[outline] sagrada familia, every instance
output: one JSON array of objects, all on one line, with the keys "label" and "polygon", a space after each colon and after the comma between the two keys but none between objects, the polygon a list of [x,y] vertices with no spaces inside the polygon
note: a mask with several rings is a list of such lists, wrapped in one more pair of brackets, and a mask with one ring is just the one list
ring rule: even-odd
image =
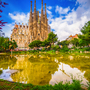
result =
[{"label": "sagrada familia", "polygon": [[21,26],[20,23],[18,24],[15,23],[14,27],[12,31],[11,38],[9,39],[14,40],[15,40],[18,46],[18,48],[30,48],[28,46],[32,41],[37,40],[43,41],[48,38],[48,35],[51,31],[51,29],[49,25],[48,26],[48,22],[46,10],[46,3],[45,6],[45,12],[43,9],[43,0],[42,1],[41,16],[39,16],[39,11],[36,11],[36,0],[34,2],[34,12],[32,12],[32,0],[31,2],[30,13],[28,25],[26,24],[27,25],[23,25],[23,22]]}]

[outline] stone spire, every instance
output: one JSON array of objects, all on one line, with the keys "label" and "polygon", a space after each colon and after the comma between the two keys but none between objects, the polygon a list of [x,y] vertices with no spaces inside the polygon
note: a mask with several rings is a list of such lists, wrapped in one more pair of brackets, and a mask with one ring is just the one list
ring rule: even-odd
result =
[{"label": "stone spire", "polygon": [[30,14],[30,18],[29,22],[32,23],[32,2],[31,0],[31,5]]},{"label": "stone spire", "polygon": [[20,21],[18,27],[20,28]]},{"label": "stone spire", "polygon": [[43,0],[42,0],[42,4],[41,13],[41,22],[43,22]]},{"label": "stone spire", "polygon": [[34,21],[36,21],[36,0],[35,0],[34,5]]},{"label": "stone spire", "polygon": [[47,24],[47,18],[46,7],[46,2],[45,4],[45,24]]}]

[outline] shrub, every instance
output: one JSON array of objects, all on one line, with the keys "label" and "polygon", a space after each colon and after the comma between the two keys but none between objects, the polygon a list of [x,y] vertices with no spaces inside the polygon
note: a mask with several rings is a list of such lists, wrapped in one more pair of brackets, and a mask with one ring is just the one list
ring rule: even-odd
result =
[{"label": "shrub", "polygon": [[85,50],[86,51],[90,51],[90,47],[86,47]]},{"label": "shrub", "polygon": [[40,51],[45,51],[47,49],[44,48]]},{"label": "shrub", "polygon": [[67,52],[69,51],[69,48],[67,46],[63,46],[62,51]]},{"label": "shrub", "polygon": [[55,47],[54,45],[54,50],[59,50],[60,48],[57,44]]}]

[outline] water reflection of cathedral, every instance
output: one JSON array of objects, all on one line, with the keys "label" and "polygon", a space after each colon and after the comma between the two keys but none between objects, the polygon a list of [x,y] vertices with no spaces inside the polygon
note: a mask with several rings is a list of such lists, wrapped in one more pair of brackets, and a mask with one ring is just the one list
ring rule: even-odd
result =
[{"label": "water reflection of cathedral", "polygon": [[[49,84],[49,80],[50,81],[52,77],[51,76],[52,73],[53,75],[56,70],[57,72],[58,64],[59,63],[55,63],[54,58],[47,59],[49,58],[45,56],[25,56],[27,57],[23,56],[19,56],[15,58],[17,58],[17,60],[16,64],[12,67],[10,68],[13,69],[18,69],[22,71],[19,72],[11,75],[11,79],[12,78],[14,82],[29,83],[31,83],[35,85],[42,85]],[[38,59],[35,61],[33,60]]]}]

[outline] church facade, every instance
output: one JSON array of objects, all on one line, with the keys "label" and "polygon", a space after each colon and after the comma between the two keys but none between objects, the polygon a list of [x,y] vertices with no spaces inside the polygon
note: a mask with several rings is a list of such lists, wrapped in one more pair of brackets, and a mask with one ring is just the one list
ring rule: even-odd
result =
[{"label": "church facade", "polygon": [[24,24],[20,25],[20,23],[18,24],[15,23],[14,27],[12,31],[11,37],[10,38],[11,40],[15,40],[18,46],[18,48],[30,48],[28,46],[32,41],[37,40],[43,41],[48,38],[48,34],[51,32],[51,28],[50,27],[48,24],[48,22],[46,10],[46,3],[45,6],[45,12],[43,9],[43,0],[42,0],[41,15],[40,17],[39,15],[39,11],[36,11],[36,0],[34,2],[34,12],[32,12],[32,0],[31,2],[30,13],[28,25],[26,24],[25,26]]}]

